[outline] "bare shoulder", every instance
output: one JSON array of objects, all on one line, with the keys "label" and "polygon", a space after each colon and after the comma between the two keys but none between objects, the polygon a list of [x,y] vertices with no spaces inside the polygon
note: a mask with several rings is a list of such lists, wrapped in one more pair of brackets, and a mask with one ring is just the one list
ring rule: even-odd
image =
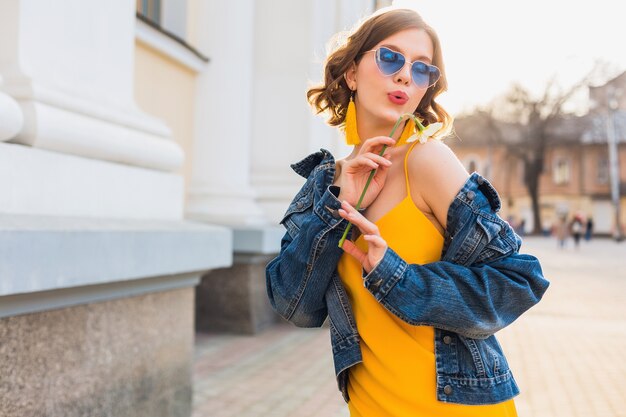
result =
[{"label": "bare shoulder", "polygon": [[468,173],[461,162],[448,145],[439,140],[430,139],[425,144],[416,144],[408,158],[408,169],[412,196],[414,200],[423,202],[441,225],[445,228],[446,224],[448,208],[457,194],[469,177]]}]

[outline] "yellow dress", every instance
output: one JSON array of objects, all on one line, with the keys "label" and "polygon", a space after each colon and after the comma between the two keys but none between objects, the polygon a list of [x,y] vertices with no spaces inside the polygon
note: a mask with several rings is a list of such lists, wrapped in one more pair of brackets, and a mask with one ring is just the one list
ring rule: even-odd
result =
[{"label": "yellow dress", "polygon": [[[517,417],[513,400],[491,405],[464,405],[441,402],[436,399],[436,374],[434,348],[434,328],[427,326],[413,326],[403,321],[384,308],[363,285],[361,264],[345,252],[338,263],[338,271],[351,301],[359,334],[363,361],[350,369],[348,392],[350,397],[349,408],[351,417],[424,417],[442,416],[449,417]],[[377,221],[380,233],[390,247],[410,264],[422,264],[439,260],[443,244],[443,238],[437,229],[416,206],[411,198],[407,172],[407,158],[415,143],[408,150],[404,162],[407,197]],[[354,243],[363,250],[367,250],[367,243],[360,236]]]}]

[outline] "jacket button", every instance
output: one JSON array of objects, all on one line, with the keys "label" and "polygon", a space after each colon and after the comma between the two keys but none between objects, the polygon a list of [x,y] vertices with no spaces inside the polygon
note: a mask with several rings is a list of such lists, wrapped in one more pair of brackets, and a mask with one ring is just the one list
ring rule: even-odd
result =
[{"label": "jacket button", "polygon": [[476,180],[479,185],[482,185],[484,183],[484,179],[482,177],[478,177],[477,180]]},{"label": "jacket button", "polygon": [[446,385],[444,388],[444,392],[447,396],[448,395],[452,394],[453,390],[451,386],[450,385]]},{"label": "jacket button", "polygon": [[298,202],[296,205],[297,208],[299,209],[303,207],[303,203],[302,202]]},{"label": "jacket button", "polygon": [[382,283],[382,279],[379,279],[379,280],[374,283],[373,283],[370,285],[370,289],[375,290],[373,291],[378,291]]},{"label": "jacket button", "polygon": [[333,218],[338,219],[342,218],[341,217],[338,211],[338,210],[332,208],[328,206],[325,206],[325,207],[329,212]]},{"label": "jacket button", "polygon": [[470,200],[473,200],[475,197],[475,193],[471,190],[466,193],[466,197]]},{"label": "jacket button", "polygon": [[444,344],[449,345],[451,343],[452,339],[450,336],[446,335],[447,336],[444,336],[443,340]]}]

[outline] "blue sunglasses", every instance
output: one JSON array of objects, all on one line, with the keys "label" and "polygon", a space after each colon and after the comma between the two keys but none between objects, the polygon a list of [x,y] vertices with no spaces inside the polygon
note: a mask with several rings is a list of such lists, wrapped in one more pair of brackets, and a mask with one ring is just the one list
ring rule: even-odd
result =
[{"label": "blue sunglasses", "polygon": [[[397,52],[385,47],[379,47],[378,49],[362,52],[364,53],[371,52],[375,52],[375,58],[377,66],[381,73],[386,76],[390,76],[400,71],[404,66],[407,61],[405,57],[402,53]],[[412,81],[420,88],[427,88],[435,84],[440,77],[440,72],[439,68],[421,61],[415,61],[410,63]]]}]

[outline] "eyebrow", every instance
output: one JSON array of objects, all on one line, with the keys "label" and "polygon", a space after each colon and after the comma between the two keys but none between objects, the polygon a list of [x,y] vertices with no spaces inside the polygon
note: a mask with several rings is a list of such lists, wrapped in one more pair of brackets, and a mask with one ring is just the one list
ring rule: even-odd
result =
[{"label": "eyebrow", "polygon": [[[395,45],[391,44],[381,44],[383,45],[379,45],[379,47],[386,47],[392,49],[397,52],[399,52],[405,55],[406,55],[401,49]],[[424,55],[422,55],[415,58],[410,60],[413,62],[417,60],[422,61],[429,63],[432,63],[432,59]]]}]

